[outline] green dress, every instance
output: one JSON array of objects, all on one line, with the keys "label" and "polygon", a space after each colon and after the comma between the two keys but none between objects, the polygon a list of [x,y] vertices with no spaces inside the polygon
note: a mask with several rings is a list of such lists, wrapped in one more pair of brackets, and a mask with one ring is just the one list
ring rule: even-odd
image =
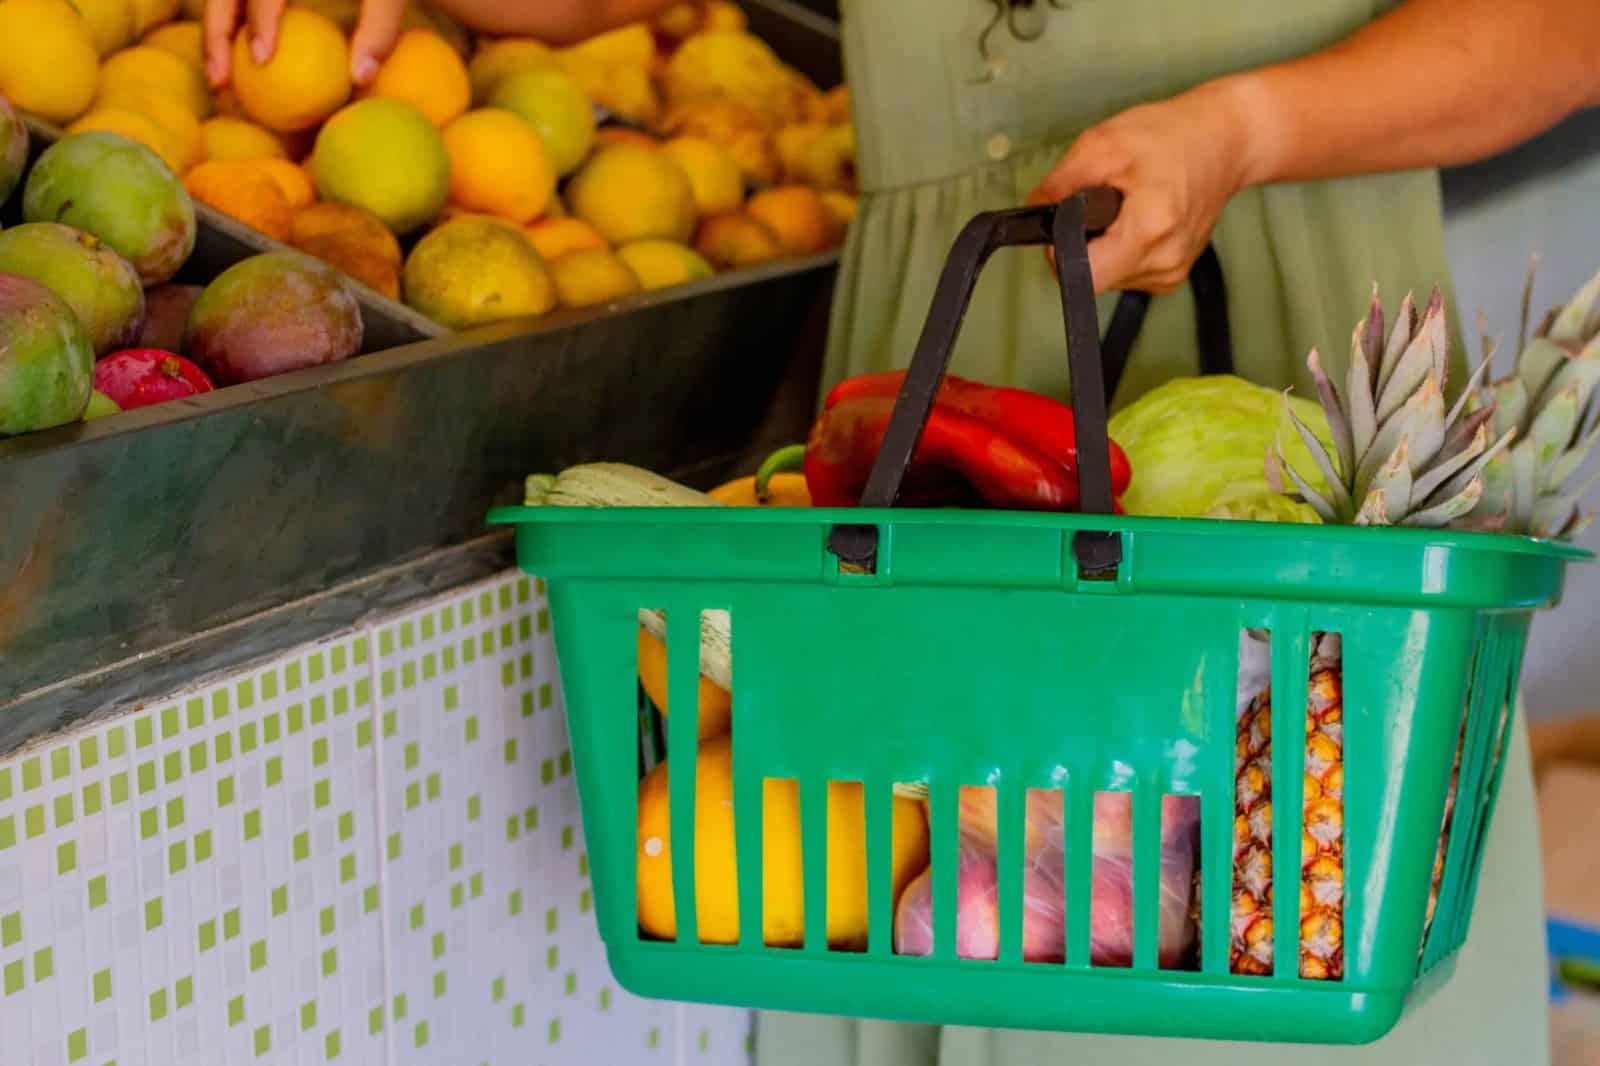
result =
[{"label": "green dress", "polygon": [[[848,375],[905,366],[923,325],[937,276],[957,231],[975,212],[1018,206],[1083,128],[1135,104],[1169,96],[1210,78],[1310,52],[1340,39],[1390,6],[1390,0],[1073,0],[1062,11],[1035,0],[1045,15],[1043,36],[1023,44],[1003,28],[992,34],[989,65],[976,43],[995,8],[985,0],[844,0],[845,59],[857,126],[862,200],[842,259],[823,387]],[[1548,1062],[1542,894],[1527,743],[1519,723],[1487,852],[1472,933],[1452,980],[1377,1044],[1362,1048],[1295,1047],[961,1029],[773,1013],[757,1017],[757,1066],[1208,1066],[1448,1063],[1461,1066]],[[1251,380],[1312,394],[1304,359],[1314,345],[1341,374],[1352,329],[1366,307],[1374,280],[1391,309],[1412,288],[1422,300],[1436,283],[1450,299],[1438,175],[1430,171],[1248,190],[1230,203],[1213,236],[1226,273],[1237,371]],[[1008,250],[992,259],[979,284],[951,365],[956,374],[1065,396],[1067,375],[1059,300],[1044,257],[1035,250]],[[1163,381],[1198,371],[1192,301],[1186,287],[1154,301],[1113,404],[1123,404]]]}]

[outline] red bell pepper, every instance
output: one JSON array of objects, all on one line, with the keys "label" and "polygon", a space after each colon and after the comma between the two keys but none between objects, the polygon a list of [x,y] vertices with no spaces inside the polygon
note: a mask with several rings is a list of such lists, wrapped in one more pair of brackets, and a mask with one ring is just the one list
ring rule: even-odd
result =
[{"label": "red bell pepper", "polygon": [[[1077,457],[1074,416],[1071,407],[1035,392],[1017,388],[990,386],[946,374],[935,403],[984,422],[1004,432],[1007,437],[1059,462],[1077,475]],[[895,371],[857,376],[840,382],[830,391],[824,403],[824,412],[840,403],[863,397],[897,397],[906,371]],[[1113,497],[1121,497],[1131,480],[1131,467],[1124,451],[1112,440],[1110,448]]]},{"label": "red bell pepper", "polygon": [[[1077,478],[1064,465],[980,419],[936,403],[927,421],[907,479],[914,491],[902,491],[901,503],[911,505],[918,492],[925,496],[950,489],[948,474],[956,474],[992,507],[1014,510],[1057,511],[1072,509],[1078,502]],[[836,402],[814,424],[806,449],[804,468],[807,484],[815,507],[849,507],[858,505],[886,431],[894,405],[893,397],[868,395]]]}]

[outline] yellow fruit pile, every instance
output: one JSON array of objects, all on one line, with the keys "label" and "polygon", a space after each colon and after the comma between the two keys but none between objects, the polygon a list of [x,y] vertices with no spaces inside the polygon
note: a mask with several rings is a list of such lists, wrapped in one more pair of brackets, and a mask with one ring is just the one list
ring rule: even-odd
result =
[{"label": "yellow fruit pile", "polygon": [[[473,40],[421,0],[409,5],[398,42],[370,85],[354,90],[349,74],[354,5],[288,6],[271,61],[255,63],[244,27],[233,40],[231,84],[212,94],[203,75],[202,27],[180,0],[0,0],[0,38],[29,43],[0,55],[0,92],[24,110],[69,128],[110,130],[149,146],[183,179],[195,199],[271,237],[324,259],[377,290],[449,323],[481,323],[553,306],[596,307],[635,293],[693,282],[723,270],[826,251],[840,243],[855,209],[854,143],[846,89],[824,94],[747,31],[741,9],[725,0],[678,3],[651,23],[632,24],[562,49],[515,37]],[[333,204],[345,209],[343,229],[304,237],[299,217]],[[417,247],[400,259],[396,236]]]}]

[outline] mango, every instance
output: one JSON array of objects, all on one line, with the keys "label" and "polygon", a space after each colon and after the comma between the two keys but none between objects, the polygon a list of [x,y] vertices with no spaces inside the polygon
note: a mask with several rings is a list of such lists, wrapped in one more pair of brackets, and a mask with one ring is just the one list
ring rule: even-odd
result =
[{"label": "mango", "polygon": [[91,397],[94,356],[88,337],[68,304],[42,284],[30,278],[0,272],[0,436],[28,433],[78,421],[83,415]]},{"label": "mango", "polygon": [[363,322],[355,292],[338,271],[307,255],[289,250],[256,255],[232,266],[207,286],[192,309],[182,350],[220,385],[250,381],[342,360],[359,353],[363,338]]},{"label": "mango", "polygon": [[138,275],[127,261],[93,235],[56,223],[29,223],[0,233],[0,271],[32,278],[49,288],[73,310],[87,335],[97,358],[128,346],[137,338],[145,312],[145,297]]},{"label": "mango", "polygon": [[509,318],[542,314],[554,308],[558,296],[549,269],[527,236],[513,225],[483,216],[463,215],[432,230],[418,242],[404,264],[402,283],[405,301],[417,311],[452,329],[461,329]]},{"label": "mango", "polygon": [[151,286],[169,280],[192,254],[197,233],[193,202],[181,183],[150,149],[109,131],[91,131],[67,136],[41,154],[24,186],[23,215],[26,222],[59,222],[94,235],[131,263],[144,285]]},{"label": "mango", "polygon": [[28,131],[16,110],[4,97],[0,97],[0,205],[5,202],[20,182],[26,165],[29,142]]}]

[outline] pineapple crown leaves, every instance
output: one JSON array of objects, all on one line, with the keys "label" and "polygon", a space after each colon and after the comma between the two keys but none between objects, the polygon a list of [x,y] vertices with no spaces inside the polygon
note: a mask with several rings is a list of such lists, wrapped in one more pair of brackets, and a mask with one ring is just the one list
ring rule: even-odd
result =
[{"label": "pineapple crown leaves", "polygon": [[[1319,351],[1312,350],[1307,362],[1335,444],[1332,455],[1290,409],[1290,418],[1328,488],[1326,495],[1313,489],[1306,473],[1292,468],[1279,438],[1268,462],[1268,479],[1283,492],[1283,476],[1325,522],[1339,524],[1445,526],[1477,509],[1484,495],[1483,470],[1509,444],[1514,433],[1506,432],[1491,442],[1490,414],[1474,410],[1466,394],[1447,412],[1445,401],[1449,341],[1442,294],[1435,288],[1423,312],[1409,293],[1389,329],[1375,285],[1371,307],[1354,331],[1343,392],[1325,372]],[[1487,361],[1472,375],[1475,382],[1487,371]]]},{"label": "pineapple crown leaves", "polygon": [[1495,432],[1513,431],[1518,437],[1510,451],[1493,459],[1485,470],[1483,497],[1461,524],[1466,528],[1499,530],[1541,537],[1572,538],[1588,526],[1593,517],[1579,513],[1576,506],[1597,478],[1576,485],[1572,483],[1589,454],[1600,441],[1600,419],[1595,394],[1600,382],[1600,274],[1596,274],[1564,305],[1551,311],[1530,338],[1527,332],[1537,261],[1531,265],[1524,291],[1521,345],[1512,374],[1478,389],[1472,403],[1479,411],[1491,409]]}]

